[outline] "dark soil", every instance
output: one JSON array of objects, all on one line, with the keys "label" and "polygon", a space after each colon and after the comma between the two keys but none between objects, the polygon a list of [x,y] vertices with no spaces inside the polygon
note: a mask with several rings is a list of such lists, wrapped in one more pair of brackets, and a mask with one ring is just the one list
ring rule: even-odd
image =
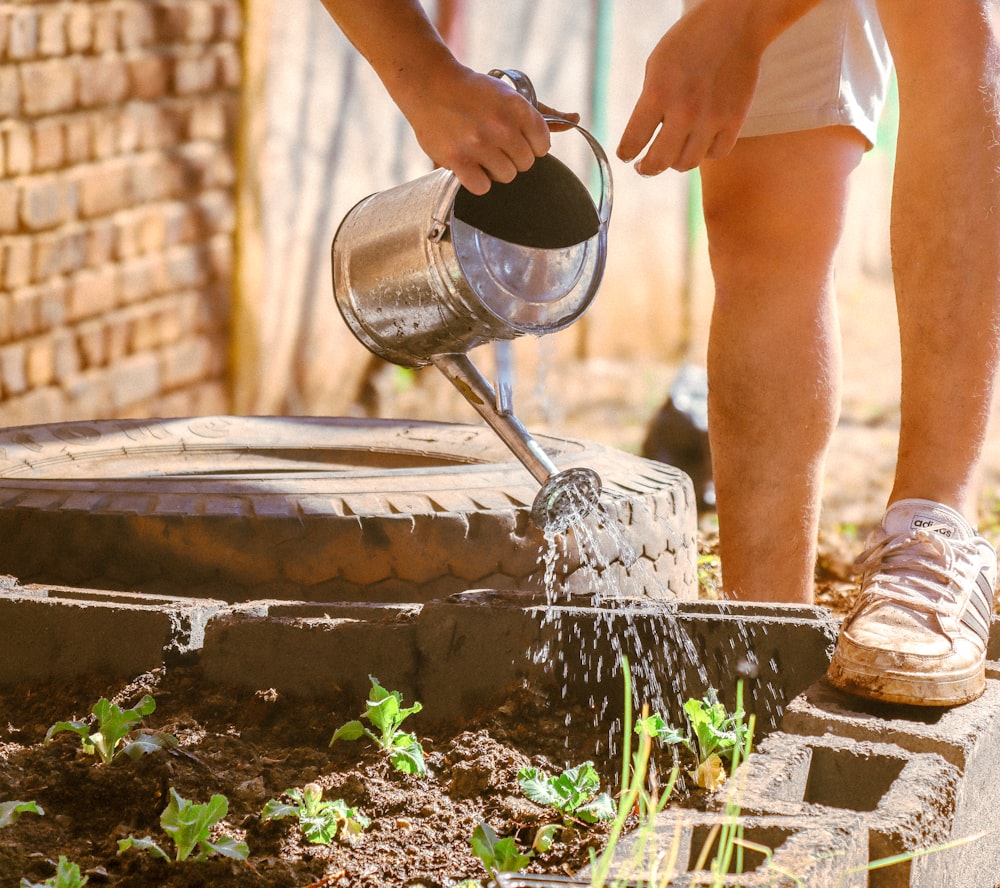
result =
[{"label": "dark soil", "polygon": [[[479,822],[487,821],[500,836],[516,836],[521,851],[526,851],[538,827],[559,818],[525,798],[515,778],[519,768],[532,764],[552,774],[590,758],[601,772],[603,788],[613,792],[620,764],[607,759],[608,731],[593,725],[592,713],[568,713],[524,689],[496,711],[461,725],[439,726],[423,734],[419,713],[404,725],[417,731],[426,752],[428,775],[423,778],[398,773],[368,740],[327,745],[335,729],[361,713],[334,696],[322,702],[286,699],[265,691],[252,694],[204,684],[191,666],[144,674],[124,688],[94,679],[0,695],[0,801],[34,801],[45,810],[44,817],[28,813],[0,832],[0,888],[16,887],[22,877],[36,883],[52,877],[60,854],[79,864],[92,886],[297,886],[371,886],[449,886],[468,877],[484,878],[483,865],[470,853],[469,838]],[[219,792],[229,799],[223,832],[249,844],[250,856],[246,863],[215,857],[202,862],[167,863],[135,849],[117,854],[119,838],[151,836],[170,852],[174,847],[158,823],[171,789],[199,804]],[[106,766],[82,751],[79,736],[66,731],[43,743],[47,729],[57,721],[86,718],[93,703],[103,695],[127,709],[147,693],[158,705],[143,727],[174,734],[181,743],[175,751],[160,750],[134,761],[124,757]],[[335,840],[328,846],[306,843],[295,819],[261,821],[260,814],[267,801],[313,780],[323,786],[325,799],[342,798],[372,820],[355,843]],[[606,841],[607,825],[562,830],[550,851],[536,857],[526,871],[559,874],[576,873]]]}]

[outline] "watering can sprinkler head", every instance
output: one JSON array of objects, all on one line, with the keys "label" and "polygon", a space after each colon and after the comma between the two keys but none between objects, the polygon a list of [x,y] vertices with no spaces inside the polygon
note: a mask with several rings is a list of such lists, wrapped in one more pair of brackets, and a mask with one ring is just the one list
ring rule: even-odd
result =
[{"label": "watering can sprinkler head", "polygon": [[534,523],[546,534],[561,534],[573,526],[581,524],[599,503],[602,491],[601,479],[593,469],[582,467],[573,467],[555,473],[543,484],[532,505],[531,516]]}]

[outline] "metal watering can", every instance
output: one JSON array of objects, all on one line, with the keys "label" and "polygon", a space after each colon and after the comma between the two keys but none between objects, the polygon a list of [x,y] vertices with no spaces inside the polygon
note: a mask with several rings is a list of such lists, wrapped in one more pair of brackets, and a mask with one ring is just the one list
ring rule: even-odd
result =
[{"label": "metal watering can", "polygon": [[[568,167],[549,154],[508,184],[494,183],[486,195],[476,196],[465,190],[450,171],[439,170],[408,183],[369,196],[352,208],[339,226],[332,245],[334,295],[345,322],[362,344],[381,358],[411,369],[435,364],[486,421],[542,486],[530,512],[535,523],[546,532],[561,532],[587,515],[599,501],[602,483],[596,472],[587,468],[558,469],[512,412],[509,341],[527,333],[540,335],[564,329],[580,317],[596,295],[604,269],[612,195],[610,164],[600,144],[584,129],[559,117],[545,117],[583,135],[596,158],[600,175],[600,195],[596,206],[586,187]],[[490,341],[497,347],[497,384],[496,391],[471,362],[466,352]],[[508,78],[522,96],[537,107],[534,88],[523,72],[496,69],[489,74]]]}]

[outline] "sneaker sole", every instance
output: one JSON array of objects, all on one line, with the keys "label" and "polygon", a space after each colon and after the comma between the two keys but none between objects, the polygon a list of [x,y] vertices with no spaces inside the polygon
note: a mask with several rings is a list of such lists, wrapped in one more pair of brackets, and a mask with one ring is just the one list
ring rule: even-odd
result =
[{"label": "sneaker sole", "polygon": [[896,674],[884,672],[871,672],[846,666],[840,662],[835,653],[827,672],[827,679],[832,686],[853,695],[890,703],[918,706],[935,707],[954,706],[972,702],[985,692],[985,665],[967,675],[950,676],[946,678],[935,675]]}]

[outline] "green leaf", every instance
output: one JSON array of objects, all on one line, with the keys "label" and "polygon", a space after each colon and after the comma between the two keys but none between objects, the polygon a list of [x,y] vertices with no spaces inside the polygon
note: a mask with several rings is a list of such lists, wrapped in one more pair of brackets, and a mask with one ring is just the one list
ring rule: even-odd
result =
[{"label": "green leaf", "polygon": [[200,844],[200,852],[195,859],[203,860],[213,853],[232,859],[245,860],[249,855],[249,849],[246,843],[237,841],[230,837],[224,836],[214,841],[203,840]]},{"label": "green leaf", "polygon": [[163,749],[171,749],[179,747],[179,742],[175,736],[165,733],[150,733],[140,732],[137,737],[123,747],[121,753],[134,760],[144,755]]},{"label": "green leaf", "polygon": [[560,800],[550,784],[547,775],[535,768],[527,767],[519,770],[517,778],[522,790],[528,799],[542,805],[556,805]]},{"label": "green leaf", "polygon": [[601,793],[586,804],[576,809],[574,815],[585,822],[593,824],[599,821],[613,820],[616,814],[614,803],[610,796],[606,793]]},{"label": "green leaf", "polygon": [[473,854],[480,859],[487,871],[514,872],[521,870],[530,862],[531,856],[522,854],[518,851],[513,837],[500,839],[488,823],[482,822],[475,829],[469,841]]},{"label": "green leaf", "polygon": [[137,838],[131,836],[118,840],[118,855],[122,854],[123,852],[132,848],[139,850],[147,851],[155,858],[170,861],[169,855],[150,837]]},{"label": "green leaf", "polygon": [[176,860],[181,861],[187,859],[199,844],[208,841],[210,828],[223,819],[228,812],[228,801],[225,796],[217,794],[212,796],[208,804],[195,804],[181,797],[172,787],[170,790],[171,800],[160,819],[162,828],[174,841],[177,849]]},{"label": "green leaf", "polygon": [[12,826],[19,818],[23,813],[33,813],[40,816],[44,816],[44,811],[35,801],[8,801],[6,802],[0,802],[0,828]]},{"label": "green leaf", "polygon": [[390,752],[390,760],[395,768],[404,773],[422,776],[426,773],[426,767],[424,759],[422,746],[413,734],[399,733],[393,740],[393,746]]},{"label": "green leaf", "polygon": [[89,876],[82,876],[79,866],[75,863],[68,860],[64,855],[60,855],[57,865],[56,875],[40,883],[33,883],[23,877],[20,882],[20,888],[83,888],[89,880]]},{"label": "green leaf", "polygon": [[537,829],[532,845],[533,852],[544,853],[550,850],[555,841],[556,832],[561,828],[559,824],[546,824]]},{"label": "green leaf", "polygon": [[298,816],[300,810],[298,806],[284,803],[277,799],[271,799],[265,804],[261,814],[262,821],[281,819],[293,816]]},{"label": "green leaf", "polygon": [[362,723],[358,720],[352,720],[340,727],[334,734],[330,741],[331,747],[338,739],[347,740],[356,740],[365,735],[365,729]]},{"label": "green leaf", "polygon": [[45,742],[49,742],[55,734],[65,731],[71,731],[86,739],[90,732],[90,727],[86,722],[80,721],[61,721],[52,725],[48,730],[44,738]]}]

